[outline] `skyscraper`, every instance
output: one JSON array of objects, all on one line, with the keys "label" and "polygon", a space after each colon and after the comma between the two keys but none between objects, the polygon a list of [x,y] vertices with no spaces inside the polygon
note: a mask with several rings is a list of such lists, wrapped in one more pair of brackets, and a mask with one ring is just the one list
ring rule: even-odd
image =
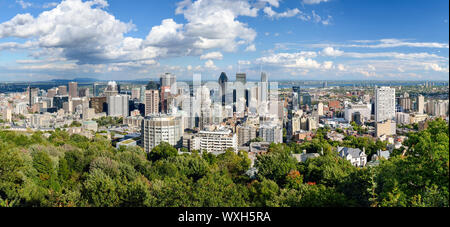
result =
[{"label": "skyscraper", "polygon": [[262,102],[264,103],[268,101],[268,88],[269,90],[268,78],[267,74],[265,72],[261,72],[260,94],[261,103]]},{"label": "skyscraper", "polygon": [[110,96],[114,96],[119,94],[118,86],[116,82],[114,81],[110,81],[107,86],[104,92],[106,97]]},{"label": "skyscraper", "polygon": [[416,106],[417,111],[419,114],[423,114],[424,112],[424,107],[425,103],[424,100],[424,96],[420,95],[418,96],[417,97],[417,104],[416,102],[417,108]]},{"label": "skyscraper", "polygon": [[59,86],[58,89],[58,93],[56,94],[64,96],[67,95],[67,86]]},{"label": "skyscraper", "polygon": [[145,116],[150,116],[148,115],[159,113],[159,91],[157,90],[146,90],[145,93]]},{"label": "skyscraper", "polygon": [[70,82],[69,85],[69,96],[72,97],[78,97],[78,89],[77,82]]},{"label": "skyscraper", "polygon": [[172,74],[168,73],[164,73],[166,74],[160,76],[160,86],[163,87],[169,87],[171,91],[171,93],[175,93],[177,89],[176,88],[176,76]]},{"label": "skyscraper", "polygon": [[141,89],[139,88],[132,88],[131,93],[131,98],[132,100],[136,99],[140,99],[140,93]]},{"label": "skyscraper", "polygon": [[220,86],[220,91],[222,103],[222,106],[224,106],[226,102],[226,98],[225,100],[227,89],[226,91],[226,87],[228,80],[228,78],[225,72],[222,72],[219,78],[218,82]]},{"label": "skyscraper", "polygon": [[115,95],[113,96],[108,96],[107,98],[108,110],[108,114],[109,116],[118,117],[125,117],[129,116],[129,96],[127,95]]},{"label": "skyscraper", "polygon": [[241,82],[244,86],[246,83],[246,74],[244,73],[237,73],[236,76],[236,82]]},{"label": "skyscraper", "polygon": [[376,88],[375,91],[375,121],[377,122],[381,122],[387,120],[393,120],[395,117],[395,90],[394,88],[386,87],[382,87],[380,88]]}]

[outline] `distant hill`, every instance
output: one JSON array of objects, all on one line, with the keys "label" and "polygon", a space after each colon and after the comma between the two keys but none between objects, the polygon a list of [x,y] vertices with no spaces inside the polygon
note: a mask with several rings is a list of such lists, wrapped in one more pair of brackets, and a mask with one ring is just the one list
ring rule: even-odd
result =
[{"label": "distant hill", "polygon": [[63,79],[55,79],[51,80],[52,82],[59,83],[77,82],[83,83],[90,82],[94,82],[99,81],[98,79],[88,78],[76,78],[71,80]]}]

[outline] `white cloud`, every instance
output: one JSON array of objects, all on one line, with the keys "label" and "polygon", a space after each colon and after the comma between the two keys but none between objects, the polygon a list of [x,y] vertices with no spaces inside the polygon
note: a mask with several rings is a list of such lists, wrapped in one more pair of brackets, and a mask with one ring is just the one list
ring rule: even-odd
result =
[{"label": "white cloud", "polygon": [[426,63],[425,66],[425,70],[432,70],[438,72],[444,72],[449,73],[449,68],[444,68],[437,64],[433,63]]},{"label": "white cloud", "polygon": [[326,61],[324,62],[322,67],[327,70],[334,68],[333,67],[333,62],[331,61]]},{"label": "white cloud", "polygon": [[200,57],[201,60],[213,59],[216,60],[222,60],[223,58],[223,57],[222,53],[218,52],[212,52],[205,54],[201,56]]},{"label": "white cloud", "polygon": [[210,60],[209,60],[205,62],[205,68],[209,69],[213,69],[213,70],[217,69],[217,67],[214,63],[214,61]]},{"label": "white cloud", "polygon": [[268,4],[277,8],[279,7],[279,0],[258,0],[261,2],[268,3]]},{"label": "white cloud", "polygon": [[301,13],[302,12],[298,9],[297,8],[293,9],[288,9],[287,11],[280,13],[275,12],[271,7],[265,7],[263,11],[268,17],[276,19],[285,18],[293,17]]},{"label": "white cloud", "polygon": [[305,4],[320,4],[322,2],[327,2],[331,0],[303,0],[301,1]]},{"label": "white cloud", "polygon": [[337,68],[338,68],[339,71],[346,71],[346,69],[344,65],[343,64],[339,64]]},{"label": "white cloud", "polygon": [[206,49],[219,48],[229,52],[236,50],[239,45],[248,44],[252,43],[256,37],[256,32],[245,24],[237,20],[237,17],[242,16],[256,17],[258,9],[251,6],[247,1],[239,0],[232,1],[230,0],[218,0],[198,1],[192,2],[189,0],[184,0],[177,5],[176,14],[183,14],[185,18],[188,22],[185,26],[185,35],[194,39],[193,48]]},{"label": "white cloud", "polygon": [[256,51],[256,46],[253,44],[252,44],[246,48],[245,51],[247,52],[251,52]]},{"label": "white cloud", "polygon": [[16,0],[16,3],[20,5],[22,8],[23,9],[29,8],[30,7],[34,5],[32,3],[21,0]]},{"label": "white cloud", "polygon": [[249,65],[252,63],[249,61],[243,60],[239,60],[238,63],[240,65]]},{"label": "white cloud", "polygon": [[48,9],[46,8],[51,8],[55,7],[60,3],[54,2],[48,2],[50,3],[45,3],[43,6],[43,8]]},{"label": "white cloud", "polygon": [[345,53],[344,52],[333,48],[334,47],[326,47],[326,49],[325,47],[321,53],[322,55],[327,56],[334,57],[341,56]]}]

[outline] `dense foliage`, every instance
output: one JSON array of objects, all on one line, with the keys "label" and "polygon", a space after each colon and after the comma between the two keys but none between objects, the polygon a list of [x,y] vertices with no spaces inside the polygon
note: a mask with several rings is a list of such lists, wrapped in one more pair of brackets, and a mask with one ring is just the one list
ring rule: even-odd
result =
[{"label": "dense foliage", "polygon": [[[268,153],[259,157],[254,166],[259,170],[253,179],[245,174],[250,168],[251,163],[245,152],[236,153],[229,151],[221,155],[203,154],[196,153],[180,155],[171,145],[163,143],[147,155],[140,147],[114,148],[106,138],[98,136],[91,140],[78,135],[70,135],[65,132],[57,130],[47,138],[40,132],[29,135],[4,131],[0,132],[0,206],[11,207],[91,207],[139,207],[143,206],[162,207],[221,207],[272,206],[276,207],[291,206],[321,207],[328,206],[334,207],[349,206],[365,207],[374,206],[449,206],[449,148],[448,125],[442,119],[429,123],[429,128],[424,131],[410,134],[405,145],[409,147],[404,156],[400,154],[394,155],[388,160],[381,160],[379,166],[359,169],[336,155],[334,143],[328,143],[320,131],[313,141],[302,144],[272,144]],[[323,153],[320,157],[299,164],[290,154],[304,151]],[[347,139],[344,144],[359,146],[369,146],[365,150],[375,150],[377,144],[364,140]]]}]

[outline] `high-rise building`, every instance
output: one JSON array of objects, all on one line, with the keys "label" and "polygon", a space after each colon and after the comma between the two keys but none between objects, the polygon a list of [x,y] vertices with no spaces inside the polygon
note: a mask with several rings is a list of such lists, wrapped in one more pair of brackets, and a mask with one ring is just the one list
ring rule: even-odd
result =
[{"label": "high-rise building", "polygon": [[28,94],[29,104],[30,108],[33,104],[37,103],[37,101],[39,90],[38,88],[30,88],[29,86],[28,90]]},{"label": "high-rise building", "polygon": [[321,102],[318,103],[317,111],[319,116],[323,116],[324,114],[324,104]]},{"label": "high-rise building", "polygon": [[275,124],[263,124],[260,126],[259,133],[259,137],[264,138],[262,139],[266,142],[275,143],[283,143],[283,131],[281,127],[279,125]]},{"label": "high-rise building", "polygon": [[79,96],[82,97],[89,97],[90,95],[90,89],[88,88],[81,88],[79,91]]},{"label": "high-rise building", "polygon": [[107,86],[104,92],[104,93],[106,97],[111,96],[115,96],[119,94],[119,89],[117,83],[114,81],[110,81]]},{"label": "high-rise building", "polygon": [[70,82],[69,85],[69,96],[72,97],[78,97],[78,86],[77,82]]},{"label": "high-rise building", "polygon": [[419,114],[423,114],[424,113],[424,109],[425,103],[424,96],[420,95],[418,97],[417,95],[416,108],[416,109]]},{"label": "high-rise building", "polygon": [[375,91],[375,121],[378,122],[382,122],[387,120],[391,120],[395,119],[395,114],[396,110],[395,106],[395,88],[386,87],[382,87],[380,88],[376,88]]},{"label": "high-rise building", "polygon": [[177,91],[176,82],[176,76],[172,74],[168,73],[164,73],[166,74],[160,76],[160,86],[163,87],[169,87],[171,93],[175,93]]},{"label": "high-rise building", "polygon": [[105,97],[91,97],[90,100],[89,106],[95,110],[95,113],[102,113],[107,111],[107,98]]},{"label": "high-rise building", "polygon": [[58,95],[53,98],[53,107],[57,108],[58,110],[63,108],[63,105],[64,103],[69,101],[69,97],[68,96],[64,96]]},{"label": "high-rise building", "polygon": [[159,91],[157,90],[146,90],[145,93],[145,116],[150,116],[148,115],[159,113]]},{"label": "high-rise building", "polygon": [[247,81],[246,78],[246,74],[244,73],[237,73],[236,76],[236,82],[240,82],[244,85],[245,85]]},{"label": "high-rise building", "polygon": [[399,98],[399,102],[400,106],[403,111],[410,111],[412,109],[411,106],[411,99],[408,97],[401,97],[403,98]]},{"label": "high-rise building", "polygon": [[261,73],[261,77],[260,90],[259,88],[260,94],[260,101],[263,102],[263,103],[268,101],[268,92],[269,88],[268,77],[266,73],[264,72]]},{"label": "high-rise building", "polygon": [[140,89],[140,101],[141,103],[145,103],[145,98],[146,94],[145,90],[146,92],[146,86],[141,86]]},{"label": "high-rise building", "polygon": [[227,90],[226,87],[228,82],[228,78],[225,72],[222,72],[219,78],[218,82],[220,86],[220,91],[222,103],[222,105],[223,107],[226,103],[226,94]]},{"label": "high-rise building", "polygon": [[59,86],[58,89],[58,93],[56,94],[61,95],[63,96],[68,95],[67,90],[67,86]]},{"label": "high-rise building", "polygon": [[141,132],[142,142],[145,152],[149,153],[153,148],[157,146],[162,142],[166,142],[173,146],[177,145],[181,142],[183,133],[181,117],[168,115],[159,115],[151,115],[146,117],[143,121]]},{"label": "high-rise building", "polygon": [[129,116],[129,96],[127,95],[116,95],[114,96],[108,96],[107,98],[108,110],[108,114],[109,116],[118,117],[125,117]]},{"label": "high-rise building", "polygon": [[56,88],[53,88],[49,89],[47,93],[47,97],[53,99],[53,96],[54,98],[57,94],[57,90]]},{"label": "high-rise building", "polygon": [[253,126],[249,125],[238,125],[236,131],[237,131],[238,141],[238,146],[242,146],[249,145],[249,142],[257,137],[257,128]]},{"label": "high-rise building", "polygon": [[141,89],[139,88],[132,88],[131,93],[131,98],[132,100],[137,99],[139,100],[140,98],[140,93]]}]

